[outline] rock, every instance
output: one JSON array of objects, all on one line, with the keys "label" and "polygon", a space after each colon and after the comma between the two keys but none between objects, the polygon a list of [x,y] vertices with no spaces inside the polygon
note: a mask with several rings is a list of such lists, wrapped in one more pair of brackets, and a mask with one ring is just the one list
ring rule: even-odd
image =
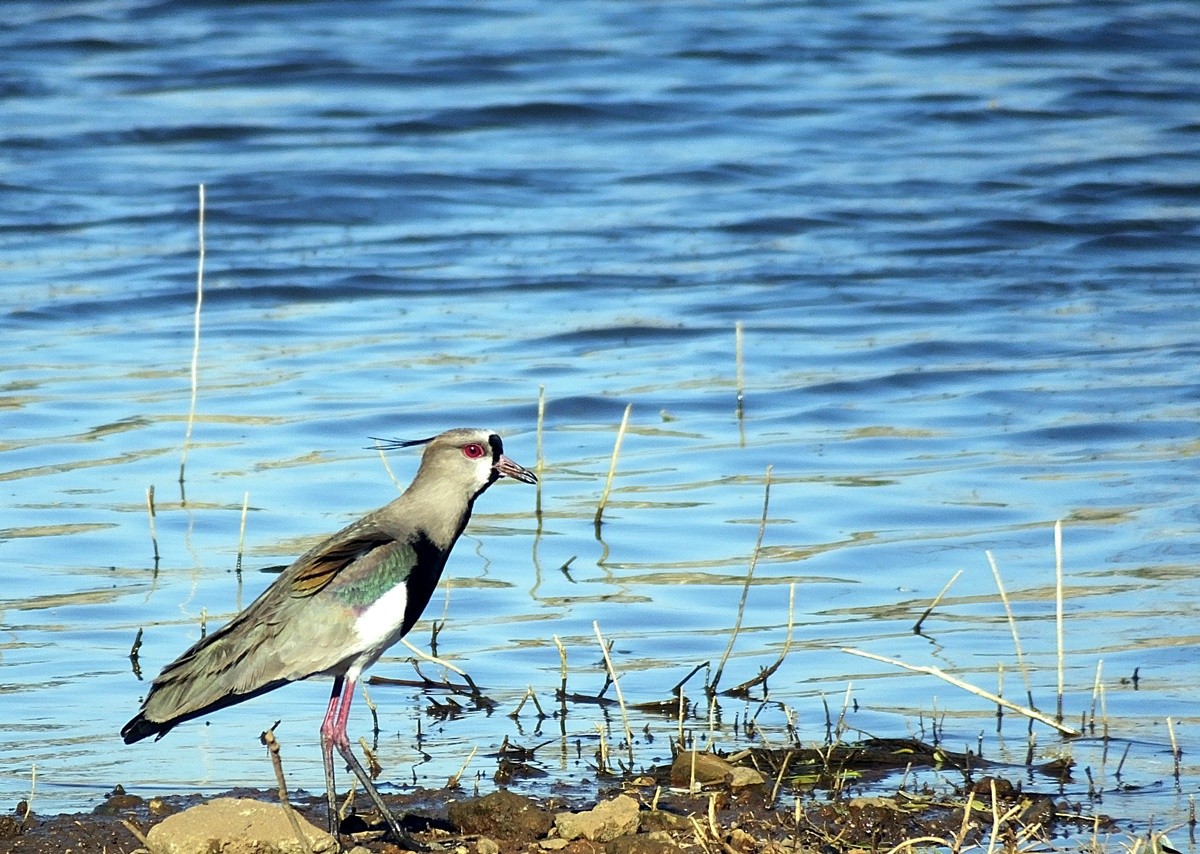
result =
[{"label": "rock", "polygon": [[531,799],[500,789],[483,797],[456,802],[449,805],[448,812],[449,819],[459,831],[465,834],[474,834],[516,842],[527,843],[544,837],[549,831],[554,822],[552,815]]},{"label": "rock", "polygon": [[648,834],[640,834],[629,836],[623,836],[608,843],[606,847],[606,854],[676,854],[682,850],[678,844],[666,832],[655,832]]},{"label": "rock", "polygon": [[476,844],[476,851],[480,854],[499,854],[500,846],[491,838],[484,836],[479,838]]},{"label": "rock", "polygon": [[308,844],[299,840],[281,805],[247,799],[218,798],[168,817],[150,830],[147,840],[151,854],[304,854],[337,851],[337,842],[297,813],[296,818]]},{"label": "rock", "polygon": [[756,770],[752,768],[739,766],[734,766],[732,772],[730,782],[730,786],[735,789],[755,785],[760,785],[766,782],[763,776]]},{"label": "rock", "polygon": [[555,816],[554,823],[559,837],[568,840],[581,837],[596,842],[609,842],[622,836],[634,833],[638,830],[640,808],[637,801],[625,795],[620,795],[612,800],[598,804],[594,809],[578,813],[560,813]]},{"label": "rock", "polygon": [[660,810],[650,810],[640,815],[640,825],[642,830],[650,832],[690,829],[691,825],[686,817]]},{"label": "rock", "polygon": [[693,765],[695,782],[702,785],[729,783],[733,777],[735,767],[722,758],[707,752],[684,751],[678,754],[671,767],[670,778],[672,784],[679,786],[689,786],[693,778]]}]

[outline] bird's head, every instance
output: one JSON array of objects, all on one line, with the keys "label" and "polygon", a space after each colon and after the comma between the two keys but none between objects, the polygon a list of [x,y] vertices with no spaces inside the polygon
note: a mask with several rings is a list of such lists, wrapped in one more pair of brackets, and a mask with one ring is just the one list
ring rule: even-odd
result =
[{"label": "bird's head", "polygon": [[378,440],[376,447],[382,450],[425,445],[420,467],[414,482],[435,483],[441,488],[454,492],[462,491],[473,498],[501,477],[507,477],[534,485],[537,481],[537,476],[505,455],[501,438],[494,431],[474,428],[457,428],[424,440]]}]

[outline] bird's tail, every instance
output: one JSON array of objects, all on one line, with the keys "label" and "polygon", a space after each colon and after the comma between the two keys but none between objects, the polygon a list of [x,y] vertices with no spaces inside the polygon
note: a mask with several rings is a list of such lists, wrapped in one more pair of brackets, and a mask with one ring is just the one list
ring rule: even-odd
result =
[{"label": "bird's tail", "polygon": [[[247,611],[238,618],[195,644],[164,669],[154,682],[140,712],[121,728],[121,735],[127,745],[151,736],[161,737],[177,724],[244,701],[302,677],[283,668],[268,644],[264,643],[264,628],[247,619]],[[232,631],[239,623],[245,624],[240,631]]]}]

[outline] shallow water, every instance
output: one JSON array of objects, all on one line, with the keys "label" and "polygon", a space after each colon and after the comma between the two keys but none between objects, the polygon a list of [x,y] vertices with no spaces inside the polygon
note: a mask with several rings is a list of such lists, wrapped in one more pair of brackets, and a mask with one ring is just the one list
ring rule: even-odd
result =
[{"label": "shallow water", "polygon": [[[1065,793],[1140,830],[1180,823],[1197,788],[1197,405],[1195,304],[1200,188],[1196,175],[1200,13],[1189,3],[660,4],[373,5],[369,14],[341,4],[127,4],[12,4],[1,30],[0,454],[6,509],[0,528],[0,799],[25,797],[36,765],[36,809],[86,809],[117,782],[140,794],[272,783],[257,735],[275,720],[293,787],[322,790],[316,731],[329,686],[300,684],[175,730],[165,742],[125,747],[116,735],[161,667],[272,581],[264,571],[395,494],[368,436],[422,437],[462,423],[497,427],[517,461],[535,463],[538,387],[545,387],[541,491],[502,483],[486,495],[413,642],[428,649],[432,620],[445,620],[436,645],[499,705],[444,720],[425,711],[436,694],[378,685],[379,757],[391,782],[441,784],[478,748],[464,777],[488,788],[501,741],[549,742],[538,761],[567,782],[584,777],[603,723],[618,742],[621,715],[579,704],[562,721],[507,717],[530,687],[548,712],[560,678],[556,635],[568,652],[570,690],[595,693],[604,681],[594,621],[609,640],[627,702],[660,701],[698,663],[711,665],[687,684],[693,702],[729,643],[771,473],[769,518],[723,687],[752,678],[784,650],[794,583],[793,645],[769,684],[769,703],[723,699],[718,722],[699,703],[689,727],[701,744],[737,747],[752,716],[765,740],[821,740],[850,688],[849,726],[878,736],[907,735],[941,716],[945,740],[1023,763],[1028,727],[1010,714],[997,738],[994,706],[931,677],[841,653],[847,646],[956,674],[1013,699],[1026,693],[986,550],[1004,575],[1036,704],[1055,710],[1054,520],[1064,520],[1066,721],[1096,712],[1097,732],[1068,745],[1037,724],[1037,757],[1071,755],[1079,765]],[[178,479],[188,415],[197,267],[197,184],[206,185],[204,283],[196,417],[182,491]],[[636,764],[666,757],[675,720],[634,712]],[[634,405],[599,540],[592,523],[625,404]],[[734,327],[744,323],[744,410],[738,417]],[[957,570],[964,572],[916,636],[911,625]],[[400,646],[373,673],[411,678]],[[387,460],[405,483],[417,455],[392,452]],[[235,573],[243,496],[248,495],[243,572]],[[145,502],[155,487],[157,569]],[[352,727],[370,737],[371,717],[360,700]],[[140,680],[127,657],[141,628]],[[1184,757],[1175,776],[1167,717]],[[1085,767],[1103,795],[1090,803]]]}]

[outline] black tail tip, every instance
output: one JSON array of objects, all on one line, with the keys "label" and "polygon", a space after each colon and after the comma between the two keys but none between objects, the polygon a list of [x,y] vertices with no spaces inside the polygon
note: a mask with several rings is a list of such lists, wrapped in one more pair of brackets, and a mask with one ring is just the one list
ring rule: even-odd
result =
[{"label": "black tail tip", "polygon": [[126,744],[131,744],[151,736],[161,737],[171,728],[169,724],[165,725],[147,719],[140,713],[132,719],[121,729],[120,734]]}]

